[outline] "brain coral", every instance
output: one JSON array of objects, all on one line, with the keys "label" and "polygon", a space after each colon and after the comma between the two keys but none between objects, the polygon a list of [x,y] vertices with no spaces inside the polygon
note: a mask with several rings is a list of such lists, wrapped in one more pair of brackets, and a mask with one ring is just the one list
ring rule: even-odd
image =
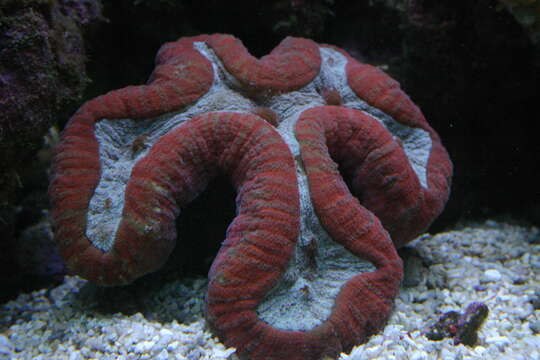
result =
[{"label": "brain coral", "polygon": [[210,270],[206,312],[209,324],[226,345],[236,347],[241,357],[249,359],[317,359],[333,357],[361,342],[386,324],[402,275],[402,263],[395,250],[426,229],[443,208],[449,194],[451,163],[439,139],[419,110],[399,88],[399,84],[377,68],[357,62],[340,49],[299,38],[287,38],[268,55],[258,60],[250,55],[240,41],[229,35],[203,35],[165,44],[157,54],[157,65],[147,84],[114,91],[85,103],[68,123],[57,151],[50,191],[57,242],[70,269],[92,281],[106,285],[123,284],[162,266],[177,238],[174,222],[183,206],[195,198],[218,171],[227,174],[237,191],[237,213]]}]

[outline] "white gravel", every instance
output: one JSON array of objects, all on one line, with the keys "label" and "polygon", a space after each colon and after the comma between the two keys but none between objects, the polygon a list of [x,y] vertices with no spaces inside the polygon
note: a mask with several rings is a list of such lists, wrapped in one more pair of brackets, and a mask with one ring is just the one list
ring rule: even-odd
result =
[{"label": "white gravel", "polygon": [[[411,244],[420,253],[422,260],[429,265],[421,269],[420,284],[411,288],[402,288],[393,313],[388,325],[381,334],[374,336],[365,344],[357,347],[348,355],[342,354],[340,360],[380,359],[397,360],[429,360],[433,359],[448,360],[489,359],[536,360],[540,359],[540,309],[534,309],[532,302],[540,303],[540,231],[536,228],[528,228],[490,221],[480,224],[470,225],[461,229],[430,236],[421,236]],[[475,301],[485,302],[489,308],[489,314],[479,332],[478,346],[454,345],[453,339],[430,341],[421,333],[426,327],[436,321],[442,313],[453,310],[463,312],[468,304]],[[539,329],[533,331],[538,323]]]},{"label": "white gravel", "polygon": [[[444,360],[488,359],[540,360],[540,309],[540,279],[540,233],[538,229],[489,221],[433,236],[424,235],[412,242],[423,262],[415,273],[417,286],[402,289],[393,314],[388,325],[381,334],[374,336],[365,344],[357,347],[348,355],[342,353],[340,360],[382,359],[411,360],[439,359]],[[115,292],[104,293],[77,277],[66,277],[65,283],[56,288],[21,295],[15,300],[0,306],[0,359],[48,360],[119,359],[193,360],[200,359],[235,359],[234,349],[226,349],[208,330],[203,319],[203,303],[206,279],[194,279],[171,283],[139,296],[139,300],[123,297],[102,299]],[[453,340],[430,341],[421,332],[443,313],[452,310],[463,312],[466,306],[473,301],[485,301],[491,311],[479,332],[478,346],[453,345]],[[116,303],[144,312],[127,315],[105,309],[100,303]]]}]

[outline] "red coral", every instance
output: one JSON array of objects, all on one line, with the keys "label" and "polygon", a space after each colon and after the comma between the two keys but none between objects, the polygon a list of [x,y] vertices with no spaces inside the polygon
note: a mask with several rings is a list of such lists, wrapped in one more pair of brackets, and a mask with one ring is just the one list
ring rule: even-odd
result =
[{"label": "red coral", "polygon": [[[398,83],[374,67],[356,62],[341,50],[303,39],[287,38],[269,55],[258,60],[250,55],[239,40],[227,35],[202,35],[163,45],[158,54],[156,66],[148,85],[130,87],[110,92],[83,105],[66,127],[56,157],[50,190],[57,241],[71,270],[91,280],[106,285],[125,283],[162,266],[176,240],[174,221],[181,207],[195,198],[219,170],[228,175],[237,190],[237,212],[209,274],[207,314],[210,325],[226,345],[236,347],[242,357],[252,359],[319,359],[348,351],[385,325],[402,277],[402,265],[395,249],[424,230],[442,209],[449,193],[451,163],[439,140],[418,109],[400,89]],[[351,180],[353,197],[339,172],[337,162]],[[331,89],[332,94],[320,95],[320,89]],[[319,106],[327,102],[337,106]]]}]

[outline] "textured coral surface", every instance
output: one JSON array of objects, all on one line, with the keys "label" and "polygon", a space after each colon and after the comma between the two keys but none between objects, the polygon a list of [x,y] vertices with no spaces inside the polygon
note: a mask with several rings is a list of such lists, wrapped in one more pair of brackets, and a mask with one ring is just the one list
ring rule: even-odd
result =
[{"label": "textured coral surface", "polygon": [[125,284],[162,266],[177,239],[174,221],[184,206],[196,197],[217,173],[225,173],[237,191],[237,213],[210,271],[206,313],[210,325],[226,345],[236,347],[240,356],[250,359],[319,359],[338,356],[380,329],[387,320],[402,277],[402,265],[395,249],[425,230],[442,209],[448,196],[452,166],[440,140],[397,82],[375,67],[357,62],[340,49],[299,38],[287,38],[267,56],[257,59],[250,55],[239,40],[227,35],[201,35],[166,44],[158,52],[157,65],[147,84],[114,91],[85,103],[68,123],[57,152],[50,189],[56,240],[71,271],[103,285]]}]

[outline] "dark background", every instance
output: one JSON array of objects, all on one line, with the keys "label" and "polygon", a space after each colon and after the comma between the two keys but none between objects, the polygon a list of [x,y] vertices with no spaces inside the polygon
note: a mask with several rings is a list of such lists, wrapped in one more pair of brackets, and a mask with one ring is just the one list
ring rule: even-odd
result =
[{"label": "dark background", "polygon": [[452,158],[455,169],[451,199],[445,211],[435,224],[435,230],[439,230],[461,219],[475,219],[511,214],[515,218],[540,224],[539,155],[538,138],[535,130],[540,106],[538,47],[532,42],[530,33],[497,1],[458,2],[454,1],[401,1],[410,6],[402,10],[385,6],[391,1],[345,1],[178,1],[143,1],[135,7],[132,0],[104,1],[108,24],[101,27],[91,44],[88,67],[89,75],[94,81],[87,91],[90,97],[118,87],[145,82],[153,67],[153,59],[161,44],[184,36],[205,33],[228,33],[240,38],[252,54],[259,57],[268,53],[286,36],[307,36],[318,42],[334,44],[345,49],[360,60],[376,65],[388,64],[387,72],[399,81],[403,89],[420,107],[430,123],[440,135]]},{"label": "dark background", "polygon": [[[433,128],[438,132],[454,163],[454,173],[451,197],[446,209],[430,228],[432,232],[448,229],[460,222],[503,218],[522,223],[540,225],[540,180],[538,136],[536,131],[540,105],[539,76],[539,27],[524,26],[506,5],[512,1],[391,0],[356,1],[340,0],[219,1],[215,0],[102,0],[101,16],[97,16],[96,0],[28,0],[20,1],[0,0],[0,30],[6,23],[2,17],[2,2],[11,3],[4,14],[19,14],[33,6],[34,13],[43,14],[44,23],[52,24],[51,7],[67,18],[78,16],[78,22],[84,24],[86,18],[98,18],[80,34],[85,47],[66,46],[65,54],[77,53],[86,63],[86,75],[79,67],[71,71],[80,75],[77,85],[81,90],[78,97],[65,95],[70,100],[50,110],[53,114],[35,135],[41,136],[53,122],[61,129],[83,101],[117,88],[145,83],[153,68],[155,55],[162,44],[182,37],[206,33],[229,33],[240,39],[253,55],[259,57],[269,53],[285,36],[300,36],[341,47],[361,61],[380,66],[400,82],[403,89],[422,110]],[[0,230],[6,238],[0,247],[0,261],[3,265],[4,291],[0,299],[10,298],[19,291],[41,286],[34,276],[22,276],[14,256],[23,231],[38,221],[47,207],[47,165],[36,166],[38,148],[35,146],[12,161],[23,165],[16,167],[17,177],[10,177],[14,189],[6,200],[0,199]],[[234,214],[234,191],[223,177],[212,182],[207,191],[184,210],[178,224],[181,244],[166,268],[188,273],[205,274]],[[530,10],[540,24],[540,7]],[[72,74],[65,88],[74,89]],[[58,26],[49,25],[59,35]],[[7,62],[0,55],[0,66]]]}]

